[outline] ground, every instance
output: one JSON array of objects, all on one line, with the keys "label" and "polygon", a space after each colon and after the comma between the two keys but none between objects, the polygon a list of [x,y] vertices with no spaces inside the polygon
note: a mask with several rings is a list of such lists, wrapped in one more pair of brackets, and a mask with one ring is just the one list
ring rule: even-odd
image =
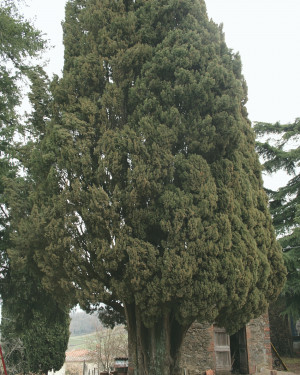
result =
[{"label": "ground", "polygon": [[[291,372],[292,372],[296,374],[300,374],[300,355],[299,355],[295,357],[286,357],[282,358],[287,367],[290,373]],[[286,374],[287,375],[287,372],[283,372]]]},{"label": "ground", "polygon": [[[277,375],[300,375],[300,355],[296,356],[298,357],[284,357],[282,358],[288,369],[288,371],[274,370],[277,371]],[[256,375],[270,375],[270,370],[268,369],[264,369],[263,371],[255,374]]]}]

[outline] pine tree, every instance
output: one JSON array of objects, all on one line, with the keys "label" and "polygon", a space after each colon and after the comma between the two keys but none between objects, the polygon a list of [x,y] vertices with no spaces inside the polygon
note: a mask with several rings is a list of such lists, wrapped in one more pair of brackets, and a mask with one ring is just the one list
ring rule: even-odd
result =
[{"label": "pine tree", "polygon": [[300,176],[299,172],[300,160],[300,148],[299,144],[300,124],[299,117],[294,123],[283,125],[279,123],[274,124],[266,123],[256,123],[255,130],[259,137],[266,136],[270,137],[263,142],[257,142],[257,147],[259,154],[265,159],[264,168],[268,174],[272,174],[280,171],[284,171],[291,177],[284,186],[275,191],[271,190],[267,190],[270,198],[270,208],[275,229],[279,237],[279,241],[284,251],[284,260],[288,271],[287,280],[282,295],[285,301],[286,307],[285,313],[296,318],[300,317],[300,253]]},{"label": "pine tree", "polygon": [[[209,20],[203,0],[122,0],[72,0],[67,3],[64,30],[65,59],[62,79],[51,82],[53,99],[49,121],[40,120],[44,133],[27,150],[32,150],[23,161],[35,184],[31,197],[34,203],[31,213],[16,229],[14,240],[16,253],[31,254],[43,275],[43,284],[59,296],[74,296],[87,309],[102,302],[126,317],[129,337],[130,374],[177,374],[181,343],[188,328],[194,320],[215,322],[233,332],[266,310],[269,301],[277,297],[285,278],[285,271],[269,214],[261,177],[260,165],[254,149],[255,140],[245,106],[247,98],[246,85],[242,76],[240,58],[226,46],[222,30]],[[42,245],[21,247],[27,232],[42,240]],[[39,122],[32,121],[35,130]]]}]

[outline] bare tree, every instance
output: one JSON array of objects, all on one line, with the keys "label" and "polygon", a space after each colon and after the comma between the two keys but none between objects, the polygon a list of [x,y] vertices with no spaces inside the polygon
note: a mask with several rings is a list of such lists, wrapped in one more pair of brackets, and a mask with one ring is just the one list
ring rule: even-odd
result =
[{"label": "bare tree", "polygon": [[[4,359],[6,366],[7,372],[11,375],[18,374],[22,372],[24,368],[24,347],[22,342],[20,338],[12,338],[9,340],[4,341],[6,342],[2,342],[3,347],[5,348],[4,355]],[[1,369],[0,370],[0,374],[2,374]]]},{"label": "bare tree", "polygon": [[128,335],[127,331],[124,326],[119,325],[112,329],[102,327],[98,328],[95,336],[94,340],[90,343],[93,348],[94,355],[93,359],[97,365],[99,370],[109,371],[113,367],[114,363],[114,359],[118,357],[128,357]]}]

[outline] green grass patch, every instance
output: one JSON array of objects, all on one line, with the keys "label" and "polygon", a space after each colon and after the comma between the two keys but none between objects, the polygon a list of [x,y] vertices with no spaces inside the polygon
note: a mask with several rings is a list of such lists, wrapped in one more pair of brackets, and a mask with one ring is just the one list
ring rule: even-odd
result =
[{"label": "green grass patch", "polygon": [[96,333],[92,333],[90,334],[73,336],[70,336],[68,346],[68,350],[83,349],[94,349],[95,345],[96,335]]}]

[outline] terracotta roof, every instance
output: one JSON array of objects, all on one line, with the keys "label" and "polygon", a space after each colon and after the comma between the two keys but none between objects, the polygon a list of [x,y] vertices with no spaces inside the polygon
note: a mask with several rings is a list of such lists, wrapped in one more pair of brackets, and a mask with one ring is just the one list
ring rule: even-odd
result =
[{"label": "terracotta roof", "polygon": [[94,352],[92,350],[80,349],[75,349],[77,350],[67,351],[66,354],[66,362],[77,362],[90,361],[93,357]]}]

